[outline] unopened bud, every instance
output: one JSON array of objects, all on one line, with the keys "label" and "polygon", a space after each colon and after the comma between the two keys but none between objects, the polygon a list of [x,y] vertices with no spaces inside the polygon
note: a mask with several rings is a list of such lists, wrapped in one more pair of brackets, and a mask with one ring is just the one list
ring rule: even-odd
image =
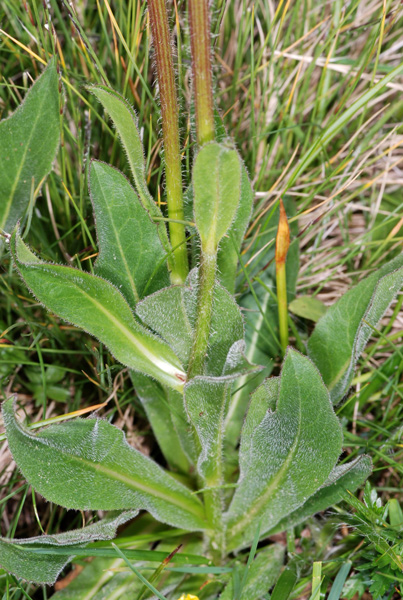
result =
[{"label": "unopened bud", "polygon": [[283,202],[280,198],[280,212],[278,228],[276,239],[276,246],[275,255],[276,267],[279,268],[280,266],[285,264],[286,258],[290,244],[290,230],[286,213]]}]

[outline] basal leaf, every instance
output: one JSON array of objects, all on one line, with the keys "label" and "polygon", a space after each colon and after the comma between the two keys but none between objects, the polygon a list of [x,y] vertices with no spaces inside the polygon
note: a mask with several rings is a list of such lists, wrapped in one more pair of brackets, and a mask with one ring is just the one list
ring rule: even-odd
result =
[{"label": "basal leaf", "polygon": [[[282,568],[284,559],[284,547],[279,544],[273,544],[258,551],[256,556],[249,568],[245,585],[239,598],[250,600],[259,600],[267,595],[270,588],[274,586]],[[220,596],[220,600],[233,600],[234,596],[234,583],[232,579]],[[243,567],[240,574],[239,574],[242,579],[246,567]]]},{"label": "basal leaf", "polygon": [[196,156],[193,171],[194,218],[200,237],[203,249],[211,253],[215,253],[221,240],[228,230],[234,219],[239,205],[241,190],[241,164],[240,159],[236,151],[224,145],[213,142],[203,146]]},{"label": "basal leaf", "polygon": [[[188,276],[185,286],[176,286],[164,289],[146,298],[137,305],[137,313],[143,322],[163,337],[170,345],[182,362],[186,370],[188,364],[193,338],[196,319],[198,272],[195,268]],[[222,375],[229,350],[235,342],[243,338],[243,320],[238,307],[234,300],[223,287],[217,284],[214,289],[213,310],[206,367],[208,374],[214,376]]]},{"label": "basal leaf", "polygon": [[114,284],[124,295],[132,308],[145,296],[170,284],[164,252],[158,234],[157,225],[152,222],[147,211],[140,202],[134,190],[124,175],[114,168],[99,161],[92,161],[90,169],[89,184],[91,197],[94,209],[99,247],[99,256],[95,264],[96,273]]},{"label": "basal leaf", "polygon": [[335,467],[330,474],[328,479],[318,491],[313,495],[299,508],[278,523],[269,533],[272,534],[286,530],[303,522],[309,517],[334,505],[342,501],[345,491],[354,492],[359,486],[363,484],[372,471],[372,463],[369,456],[364,455],[350,462]]},{"label": "basal leaf", "polygon": [[80,510],[97,510],[144,509],[151,513],[156,519],[171,525],[192,530],[204,529],[204,511],[200,502],[189,490],[161,468],[152,460],[128,445],[123,432],[102,419],[80,419],[50,426],[35,436],[16,421],[12,399],[3,403],[3,414],[9,447],[14,459],[27,481],[48,500],[68,508]]},{"label": "basal leaf", "polygon": [[253,203],[254,196],[253,191],[245,165],[241,161],[241,181],[239,207],[234,220],[226,236],[221,241],[217,258],[218,273],[220,282],[231,294],[234,293],[236,276],[238,263],[238,258],[244,235],[250,219]]},{"label": "basal leaf", "polygon": [[[44,72],[35,82],[27,94],[24,101],[9,118],[3,119],[0,123],[0,164],[2,165],[0,181],[0,229],[11,233],[18,220],[22,218],[28,207],[31,194],[38,186],[51,169],[59,145],[60,133],[60,104],[58,88],[59,82],[55,61],[51,60]],[[3,244],[0,237],[0,253]]]},{"label": "basal leaf", "polygon": [[373,331],[371,327],[375,327],[386,311],[394,297],[403,285],[403,253],[364,279],[356,286],[343,295],[326,313],[318,322],[308,342],[308,352],[310,357],[319,369],[328,388],[333,402],[339,401],[347,391],[352,379],[356,363]]},{"label": "basal leaf", "polygon": [[[97,85],[88,88],[96,97],[107,111],[115,126],[127,155],[127,156],[137,191],[144,207],[149,212],[151,217],[161,218],[163,216],[159,208],[154,201],[148,189],[146,181],[146,177],[143,147],[138,129],[136,115],[130,104],[119,94],[115,91],[105,86]],[[171,249],[166,230],[165,224],[162,222],[158,224],[158,229],[162,245],[167,254],[171,253]]]},{"label": "basal leaf", "polygon": [[118,514],[112,513],[102,520],[83,528],[55,535],[45,535],[22,539],[16,539],[0,538],[0,564],[2,568],[25,580],[40,583],[53,584],[66,564],[70,561],[71,557],[54,554],[38,554],[30,552],[30,549],[45,546],[53,547],[83,545],[96,540],[106,540],[114,538],[118,527],[136,516],[139,511],[133,510]]},{"label": "basal leaf", "polygon": [[341,427],[333,411],[327,391],[316,368],[310,360],[289,348],[282,369],[276,410],[272,412],[274,401],[272,394],[266,405],[269,409],[253,432],[246,432],[249,438],[242,463],[238,486],[226,517],[228,525],[229,548],[233,549],[248,545],[253,539],[258,523],[261,523],[261,534],[271,529],[283,518],[298,508],[324,484],[335,465],[341,450],[342,438]]},{"label": "basal leaf", "polygon": [[133,369],[147,374],[165,384],[181,391],[186,376],[179,360],[167,344],[150,333],[136,321],[130,308],[123,296],[112,284],[101,278],[71,267],[51,264],[41,261],[28,249],[18,234],[14,232],[11,242],[11,248],[16,266],[28,288],[48,309],[63,319],[85,330],[106,345],[117,360]]}]

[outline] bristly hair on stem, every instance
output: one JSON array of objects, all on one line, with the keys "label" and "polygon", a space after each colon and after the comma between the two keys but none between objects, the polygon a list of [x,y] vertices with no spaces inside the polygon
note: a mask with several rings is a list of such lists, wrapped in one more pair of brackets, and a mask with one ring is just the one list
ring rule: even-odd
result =
[{"label": "bristly hair on stem", "polygon": [[180,144],[179,133],[179,113],[168,18],[165,0],[148,0],[151,29],[155,46],[155,52],[161,111],[165,161],[165,175],[167,196],[168,216],[170,220],[169,225],[170,239],[174,256],[174,266],[171,276],[173,284],[180,284],[184,282],[189,271],[187,253],[185,226],[179,222],[184,220]]},{"label": "bristly hair on stem", "polygon": [[208,0],[189,0],[189,17],[192,63],[192,69],[196,118],[196,125],[197,141],[200,146],[210,141],[213,141],[215,136],[214,127],[214,112],[211,52],[210,13]]}]

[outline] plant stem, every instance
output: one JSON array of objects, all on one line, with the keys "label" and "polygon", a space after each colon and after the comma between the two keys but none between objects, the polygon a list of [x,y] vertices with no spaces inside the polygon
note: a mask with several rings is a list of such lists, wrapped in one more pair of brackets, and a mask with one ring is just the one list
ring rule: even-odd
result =
[{"label": "plant stem", "polygon": [[196,323],[192,349],[190,357],[187,378],[190,379],[195,376],[203,374],[205,357],[207,353],[212,314],[213,298],[217,261],[217,256],[216,252],[209,253],[202,251],[199,273],[197,311],[197,319]]},{"label": "plant stem", "polygon": [[284,354],[288,345],[288,314],[287,291],[286,266],[286,258],[290,243],[290,231],[286,214],[282,200],[280,198],[280,213],[276,243],[275,259],[276,265],[276,276],[277,298],[278,307],[279,329],[280,343]]},{"label": "plant stem", "polygon": [[154,41],[161,110],[165,161],[165,173],[168,213],[169,219],[175,220],[169,222],[170,241],[174,251],[174,266],[171,277],[173,283],[180,284],[184,282],[188,273],[188,265],[185,226],[177,221],[184,221],[182,185],[181,160],[179,138],[179,113],[169,29],[165,0],[148,0],[148,4],[151,28]]},{"label": "plant stem", "polygon": [[211,58],[210,23],[210,13],[208,0],[189,0],[189,16],[192,62],[192,68],[194,89],[196,120],[197,141],[200,146],[208,142],[214,140],[214,111],[212,77]]}]

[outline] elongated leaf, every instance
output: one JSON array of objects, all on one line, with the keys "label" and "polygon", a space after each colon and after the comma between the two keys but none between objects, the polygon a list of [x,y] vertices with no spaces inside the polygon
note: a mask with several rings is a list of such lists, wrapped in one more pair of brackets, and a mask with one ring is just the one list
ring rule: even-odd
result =
[{"label": "elongated leaf", "polygon": [[353,492],[361,485],[362,485],[370,474],[372,469],[372,463],[369,456],[364,455],[348,463],[341,465],[335,467],[322,487],[313,495],[299,508],[278,523],[269,533],[272,534],[286,530],[301,523],[311,516],[341,502],[344,494],[346,490]]},{"label": "elongated leaf", "polygon": [[[37,188],[51,169],[59,144],[60,135],[58,77],[55,62],[53,59],[43,73],[35,82],[27,94],[24,101],[9,118],[0,121],[0,162],[1,166],[0,189],[0,229],[11,233],[18,220],[22,218],[28,207],[31,191]],[[2,249],[3,242],[0,237],[0,254]]]},{"label": "elongated leaf", "polygon": [[3,404],[3,413],[9,447],[18,466],[29,483],[48,500],[69,508],[81,510],[112,510],[138,508],[145,509],[157,519],[168,524],[191,530],[201,530],[204,526],[202,504],[188,489],[163,470],[153,461],[128,445],[122,431],[100,419],[79,419],[62,424],[51,426],[34,435],[18,423],[14,415],[12,399]]},{"label": "elongated leaf", "polygon": [[96,540],[106,540],[114,538],[118,527],[129,520],[133,519],[137,515],[138,510],[124,512],[119,514],[113,513],[102,520],[83,528],[55,535],[45,535],[23,539],[14,539],[0,538],[0,564],[4,569],[25,580],[40,583],[54,583],[65,566],[72,558],[54,554],[41,555],[30,552],[30,548],[36,548],[44,546],[49,546],[53,547],[83,545]]},{"label": "elongated leaf", "polygon": [[[250,600],[259,600],[264,597],[275,583],[280,573],[284,559],[284,548],[279,544],[274,544],[259,551],[252,563],[249,569],[246,582],[241,594],[240,598]],[[234,596],[234,585],[232,579],[220,596],[220,600],[233,600]],[[242,572],[247,568],[244,566]]]},{"label": "elongated leaf", "polygon": [[254,195],[253,191],[245,165],[241,161],[241,182],[239,207],[234,220],[228,232],[227,236],[222,239],[219,248],[217,260],[219,279],[221,283],[231,294],[234,293],[238,261],[238,257],[241,247],[244,235],[248,226],[252,210]]},{"label": "elongated leaf", "polygon": [[[137,394],[146,412],[149,421],[160,448],[171,469],[179,471],[188,474],[190,465],[187,457],[181,448],[180,438],[176,430],[172,414],[176,410],[176,406],[172,406],[168,399],[168,391],[157,382],[148,377],[141,374],[132,372],[132,380]],[[188,426],[183,408],[180,414],[182,418],[182,427],[187,430]],[[178,394],[181,401],[182,395]]]},{"label": "elongated leaf", "polygon": [[230,395],[232,382],[218,378],[196,377],[189,381],[185,388],[185,404],[187,412],[198,434],[201,446],[201,451],[197,464],[199,473],[204,479],[207,486],[218,486],[222,484],[222,473],[223,436],[224,432],[223,427],[225,411]]},{"label": "elongated leaf", "polygon": [[341,297],[326,313],[318,322],[308,342],[308,352],[310,357],[319,369],[328,388],[333,402],[339,401],[347,391],[352,379],[356,363],[366,344],[372,332],[371,326],[376,326],[397,293],[403,285],[403,253],[363,280],[356,286]]},{"label": "elongated leaf", "polygon": [[[136,310],[142,321],[165,339],[180,359],[186,369],[188,364],[193,338],[196,319],[198,272],[195,268],[188,276],[185,286],[176,286],[164,289],[148,297],[139,303]],[[234,300],[223,287],[218,284],[214,289],[213,311],[206,369],[209,375],[216,376],[222,375],[228,353],[233,343],[243,338],[243,320],[239,309]]]},{"label": "elongated leaf", "polygon": [[[273,528],[280,520],[298,508],[323,485],[335,465],[341,450],[342,438],[341,427],[333,411],[327,391],[316,368],[310,360],[290,348],[286,356],[281,374],[279,394],[275,412],[269,410],[256,428],[252,438],[249,442],[248,460],[244,460],[237,488],[226,518],[228,525],[229,547],[233,549],[249,544],[253,538],[258,523],[261,523],[261,534]],[[269,407],[273,404],[270,398]]]},{"label": "elongated leaf", "polygon": [[241,190],[241,162],[236,151],[226,146],[213,142],[203,146],[197,154],[193,170],[194,218],[201,239],[202,247],[210,252],[216,252],[219,243],[233,222],[239,205]]},{"label": "elongated leaf", "polygon": [[11,248],[16,266],[28,288],[47,308],[63,319],[83,329],[94,336],[106,345],[117,360],[133,369],[147,374],[176,389],[182,390],[185,374],[178,358],[166,344],[137,323],[129,306],[123,296],[112,284],[101,278],[73,268],[46,263],[38,259],[23,242],[18,233],[14,233],[11,242]]},{"label": "elongated leaf", "polygon": [[[143,147],[138,129],[136,115],[130,104],[119,94],[115,91],[105,86],[89,86],[88,88],[96,97],[107,111],[111,118],[116,128],[127,155],[128,160],[132,173],[136,188],[142,203],[152,217],[160,218],[163,216],[159,208],[154,201],[148,189],[146,178]],[[162,221],[158,226],[159,233],[162,245],[166,253],[169,254],[171,249],[165,225]]]},{"label": "elongated leaf", "polygon": [[114,284],[123,294],[133,308],[142,297],[169,285],[169,276],[164,253],[158,234],[157,225],[152,222],[148,213],[141,204],[134,190],[124,175],[114,168],[99,161],[92,161],[90,169],[90,193],[94,209],[99,247],[99,256],[95,264],[96,273]]}]

